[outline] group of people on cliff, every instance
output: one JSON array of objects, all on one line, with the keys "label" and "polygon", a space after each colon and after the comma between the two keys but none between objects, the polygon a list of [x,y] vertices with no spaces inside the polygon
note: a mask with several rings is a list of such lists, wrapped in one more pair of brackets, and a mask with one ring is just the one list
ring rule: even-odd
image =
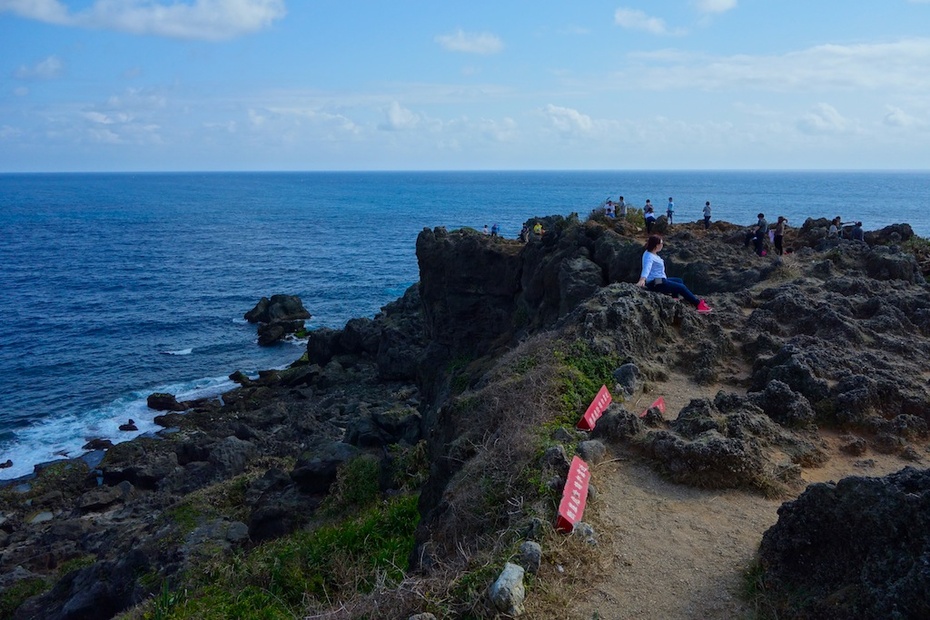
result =
[{"label": "group of people on cliff", "polygon": [[[744,245],[747,247],[752,244],[757,255],[763,256],[767,255],[766,240],[771,244],[778,255],[784,255],[783,239],[789,220],[783,216],[779,216],[774,226],[770,226],[765,218],[764,213],[759,213],[755,224],[747,230]],[[845,236],[853,240],[864,241],[864,232],[861,221],[857,221],[853,224],[841,222],[841,216],[836,216],[831,222],[827,232],[828,238],[841,238]],[[849,227],[848,233],[844,227]]]},{"label": "group of people on cliff", "polygon": [[[617,202],[613,202],[611,198],[607,199],[604,204],[605,215],[610,218],[618,218],[622,219],[627,217],[629,204],[625,202],[624,196],[620,196]],[[651,234],[656,221],[659,217],[656,212],[654,205],[651,203],[651,199],[647,199],[643,208],[643,214],[647,233]],[[665,214],[669,225],[674,224],[675,208],[674,198],[669,196]],[[703,210],[703,221],[705,229],[710,228],[711,216],[711,205],[710,201],[706,201]]]}]

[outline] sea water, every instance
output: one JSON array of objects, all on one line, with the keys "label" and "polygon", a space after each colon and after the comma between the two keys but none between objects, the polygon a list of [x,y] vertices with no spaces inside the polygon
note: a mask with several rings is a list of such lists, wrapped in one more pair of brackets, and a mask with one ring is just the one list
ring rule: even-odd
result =
[{"label": "sea water", "polygon": [[[504,237],[516,238],[523,222],[535,216],[579,214],[582,218],[609,197],[641,207],[648,197],[662,214],[669,196],[674,198],[677,222],[700,220],[704,201],[712,201],[713,217],[749,226],[760,211],[771,221],[783,214],[796,226],[807,217],[842,217],[844,222],[862,220],[867,230],[906,221],[922,236],[930,236],[930,173],[728,172],[595,172],[173,173],[127,174],[0,174],[0,462],[10,459],[14,466],[0,470],[0,479],[30,474],[36,463],[83,454],[82,446],[92,437],[123,441],[158,429],[145,402],[151,392],[170,392],[182,400],[219,394],[235,386],[227,376],[237,369],[253,375],[259,370],[284,367],[304,353],[303,343],[295,341],[259,348],[255,328],[242,318],[264,295],[297,294],[312,315],[307,327],[342,327],[350,317],[371,317],[418,280],[415,238],[424,227],[476,228],[498,224]],[[130,417],[139,431],[117,430]]]}]

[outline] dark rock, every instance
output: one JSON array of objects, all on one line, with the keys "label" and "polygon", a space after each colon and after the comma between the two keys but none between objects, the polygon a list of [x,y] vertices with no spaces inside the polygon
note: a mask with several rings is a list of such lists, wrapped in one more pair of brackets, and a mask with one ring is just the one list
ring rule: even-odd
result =
[{"label": "dark rock", "polygon": [[174,395],[165,393],[153,393],[148,396],[147,400],[147,404],[149,408],[159,411],[182,411],[186,410],[186,406],[178,402]]},{"label": "dark rock", "polygon": [[253,309],[244,314],[244,318],[251,323],[268,323],[284,321],[294,321],[312,318],[310,314],[304,307],[299,296],[276,294],[270,298],[262,297]]},{"label": "dark rock", "polygon": [[618,386],[622,389],[625,395],[629,397],[636,393],[639,387],[640,377],[640,371],[637,365],[633,363],[627,363],[622,365],[613,373],[613,377]]},{"label": "dark rock", "polygon": [[648,454],[662,463],[669,473],[673,480],[707,488],[752,488],[763,476],[765,463],[758,445],[724,437],[718,431],[710,430],[698,436],[692,441],[686,441],[667,431],[659,430],[648,434],[645,446]]},{"label": "dark rock", "polygon": [[779,521],[764,534],[759,553],[764,573],[765,588],[773,595],[779,617],[810,618],[930,618],[930,568],[926,560],[926,549],[930,547],[930,472],[907,468],[883,478],[850,477],[833,484],[813,484],[796,500],[785,504],[778,510]]},{"label": "dark rock", "polygon": [[338,468],[347,461],[359,453],[356,447],[341,442],[335,442],[319,454],[305,455],[298,459],[291,474],[292,479],[303,492],[315,494],[327,493],[336,479]]},{"label": "dark rock", "polygon": [[102,561],[67,574],[48,592],[28,600],[12,616],[17,619],[70,620],[112,617],[125,609],[142,601],[145,593],[136,583],[136,579],[150,569],[149,560],[141,550],[132,550],[119,560]]},{"label": "dark rock", "polygon": [[639,435],[645,428],[641,419],[635,414],[616,404],[611,404],[596,424],[591,434],[594,438],[603,438],[615,441],[622,441]]},{"label": "dark rock", "polygon": [[755,405],[776,422],[785,426],[801,428],[809,426],[813,423],[815,415],[809,401],[801,394],[792,390],[786,383],[773,378],[761,392],[749,394],[749,401]]},{"label": "dark rock", "polygon": [[99,438],[92,439],[82,446],[82,450],[104,450],[108,449],[113,446],[113,442],[111,440]]},{"label": "dark rock", "polygon": [[590,465],[595,465],[601,462],[605,457],[607,451],[605,445],[601,442],[597,440],[587,440],[579,443],[577,448],[578,454],[584,461]]},{"label": "dark rock", "polygon": [[127,423],[119,425],[119,431],[138,431],[138,428],[132,419],[129,419]]}]

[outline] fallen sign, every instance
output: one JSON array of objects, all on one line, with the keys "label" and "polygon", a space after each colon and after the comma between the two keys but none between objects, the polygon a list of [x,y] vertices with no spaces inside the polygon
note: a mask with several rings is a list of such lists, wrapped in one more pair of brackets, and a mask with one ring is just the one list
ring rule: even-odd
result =
[{"label": "fallen sign", "polygon": [[556,529],[562,532],[571,532],[574,528],[575,524],[581,520],[586,503],[590,474],[588,465],[579,456],[574,455],[563,491],[563,495],[559,508]]},{"label": "fallen sign", "polygon": [[655,408],[659,409],[660,413],[665,414],[666,408],[665,404],[664,397],[660,396],[646,409],[641,413],[639,417],[641,418],[645,417],[649,410]]},{"label": "fallen sign", "polygon": [[591,403],[583,416],[576,425],[577,428],[583,430],[592,430],[598,420],[612,401],[611,395],[606,385],[602,385],[597,395]]}]

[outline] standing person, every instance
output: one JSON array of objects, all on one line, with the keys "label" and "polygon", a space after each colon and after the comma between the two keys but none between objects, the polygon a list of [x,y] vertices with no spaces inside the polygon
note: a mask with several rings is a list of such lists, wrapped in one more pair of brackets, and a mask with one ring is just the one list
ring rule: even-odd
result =
[{"label": "standing person", "polygon": [[675,207],[672,197],[668,197],[667,212],[666,213],[669,225],[673,224],[673,219]]},{"label": "standing person", "polygon": [[521,229],[519,236],[519,240],[524,243],[528,241],[530,230],[529,226],[525,222]]},{"label": "standing person", "polygon": [[610,218],[614,218],[614,203],[610,200],[608,199],[606,203],[606,216]]},{"label": "standing person", "polygon": [[644,287],[648,290],[670,295],[676,299],[680,294],[689,303],[694,306],[699,313],[705,314],[713,311],[704,301],[696,297],[684,284],[680,278],[666,278],[664,260],[657,254],[664,246],[663,238],[658,235],[651,235],[647,240],[642,259],[642,271],[637,286]]},{"label": "standing person", "polygon": [[497,237],[499,232],[499,224],[496,222],[492,225],[491,230],[491,236],[493,237]]},{"label": "standing person", "polygon": [[785,227],[789,221],[783,216],[779,216],[775,227],[773,240],[775,249],[778,255],[783,255],[783,239]]},{"label": "standing person", "polygon": [[711,217],[711,205],[710,201],[706,201],[703,211],[704,222],[704,226],[705,230],[709,229]]},{"label": "standing person", "polygon": [[627,206],[624,201],[624,197],[620,196],[618,201],[615,205],[615,209],[616,217],[621,218],[626,218],[627,212]]},{"label": "standing person", "polygon": [[764,239],[767,233],[768,224],[763,213],[759,213],[757,222],[747,233],[744,246],[748,246],[752,241],[756,253],[760,256],[764,256]]},{"label": "standing person", "polygon": [[652,234],[652,228],[656,218],[653,207],[651,203],[650,199],[647,199],[644,208],[644,217],[646,228],[647,233]]}]

